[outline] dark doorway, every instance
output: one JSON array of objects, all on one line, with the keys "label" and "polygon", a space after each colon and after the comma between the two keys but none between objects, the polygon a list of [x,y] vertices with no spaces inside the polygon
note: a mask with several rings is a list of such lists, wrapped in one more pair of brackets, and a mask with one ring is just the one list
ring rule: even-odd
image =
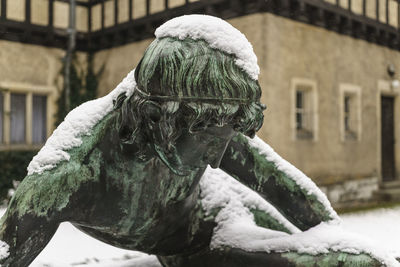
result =
[{"label": "dark doorway", "polygon": [[395,180],[396,176],[395,164],[394,143],[395,142],[394,135],[394,97],[382,96],[381,99],[381,156],[382,180],[385,181],[390,181]]}]

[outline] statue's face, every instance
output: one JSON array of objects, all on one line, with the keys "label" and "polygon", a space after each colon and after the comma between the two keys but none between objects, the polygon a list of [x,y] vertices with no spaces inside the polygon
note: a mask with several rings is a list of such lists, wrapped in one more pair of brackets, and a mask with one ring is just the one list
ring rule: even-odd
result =
[{"label": "statue's face", "polygon": [[227,125],[222,127],[212,126],[204,130],[194,133],[190,133],[188,129],[183,129],[180,136],[177,139],[174,145],[175,149],[173,153],[167,154],[161,149],[155,148],[160,158],[169,168],[172,171],[176,174],[183,176],[188,175],[193,172],[197,172],[204,169],[208,164],[214,168],[218,168],[227,146],[232,138],[238,133],[233,130],[232,126]]},{"label": "statue's face", "polygon": [[176,144],[177,153],[181,160],[182,165],[191,168],[204,167],[209,165],[214,168],[218,168],[227,146],[231,139],[236,133],[230,125],[226,125],[222,127],[212,126],[202,131],[191,133],[187,130],[184,130],[183,134],[177,139]]}]

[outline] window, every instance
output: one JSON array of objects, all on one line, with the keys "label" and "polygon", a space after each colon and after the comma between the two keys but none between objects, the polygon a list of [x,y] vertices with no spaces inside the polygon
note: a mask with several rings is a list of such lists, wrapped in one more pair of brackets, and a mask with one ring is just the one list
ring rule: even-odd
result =
[{"label": "window", "polygon": [[306,140],[316,140],[317,134],[317,117],[316,84],[315,82],[307,79],[301,79],[297,78],[292,80],[293,100],[294,113],[293,124],[294,132],[293,136],[295,140],[305,139]]},{"label": "window", "polygon": [[10,142],[13,144],[21,144],[26,142],[26,94],[15,94],[11,93],[11,102],[10,123],[11,127],[10,128]]},{"label": "window", "polygon": [[47,96],[35,95],[33,95],[33,110],[32,114],[33,118],[32,119],[32,143],[35,144],[41,144],[45,142],[47,137],[47,126],[46,128],[47,122]]},{"label": "window", "polygon": [[340,133],[342,141],[351,140],[360,140],[361,132],[361,105],[360,101],[361,88],[357,86],[348,84],[340,84],[340,98],[339,102],[340,114],[340,127],[341,133]]},{"label": "window", "polygon": [[29,148],[33,146],[40,146],[46,141],[49,126],[48,119],[48,114],[49,92],[45,90],[25,89],[27,88],[21,89],[21,88],[6,90],[1,85],[0,92],[0,149],[25,148]]}]

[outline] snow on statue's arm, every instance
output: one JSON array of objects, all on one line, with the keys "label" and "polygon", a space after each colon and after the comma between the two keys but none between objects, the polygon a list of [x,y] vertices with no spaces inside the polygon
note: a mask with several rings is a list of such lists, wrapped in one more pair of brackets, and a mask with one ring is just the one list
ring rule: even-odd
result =
[{"label": "snow on statue's arm", "polygon": [[251,139],[239,133],[230,143],[222,160],[220,168],[244,184],[257,192],[270,203],[288,219],[292,223],[303,231],[317,225],[323,221],[339,220],[338,216],[331,206],[326,196],[305,174],[283,159],[267,144],[257,137]]}]

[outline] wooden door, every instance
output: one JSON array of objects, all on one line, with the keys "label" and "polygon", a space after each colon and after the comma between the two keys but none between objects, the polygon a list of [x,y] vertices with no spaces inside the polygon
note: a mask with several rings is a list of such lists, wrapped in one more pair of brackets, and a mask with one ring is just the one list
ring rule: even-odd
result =
[{"label": "wooden door", "polygon": [[396,177],[395,163],[394,144],[395,141],[394,136],[394,98],[387,96],[382,96],[381,99],[381,155],[382,181],[393,181]]}]

